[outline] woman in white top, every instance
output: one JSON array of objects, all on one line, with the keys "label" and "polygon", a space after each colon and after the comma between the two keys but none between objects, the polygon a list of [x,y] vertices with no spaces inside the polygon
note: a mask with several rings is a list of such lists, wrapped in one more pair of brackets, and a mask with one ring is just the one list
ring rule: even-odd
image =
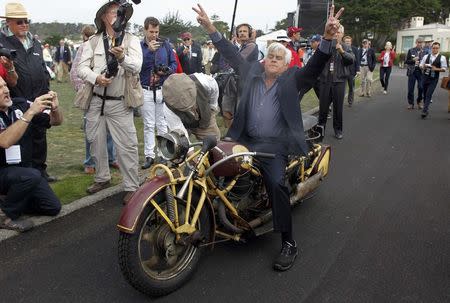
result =
[{"label": "woman in white top", "polygon": [[395,46],[393,49],[391,42],[387,41],[385,45],[385,50],[383,50],[378,58],[378,60],[381,64],[380,71],[380,81],[383,88],[383,93],[387,95],[387,90],[389,82],[389,79],[393,64],[394,58],[395,60],[396,55],[395,50],[394,52]]}]

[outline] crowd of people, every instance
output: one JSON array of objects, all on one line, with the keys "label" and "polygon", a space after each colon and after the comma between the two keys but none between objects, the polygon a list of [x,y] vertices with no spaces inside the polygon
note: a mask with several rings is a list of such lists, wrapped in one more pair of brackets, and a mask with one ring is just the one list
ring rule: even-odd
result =
[{"label": "crowd of people", "polygon": [[[48,67],[55,64],[58,83],[69,76],[77,95],[87,91],[91,93],[83,100],[85,140],[86,144],[85,173],[94,174],[94,183],[86,189],[90,195],[111,186],[110,167],[119,168],[122,175],[124,191],[123,204],[127,203],[139,187],[138,168],[148,169],[157,161],[158,149],[154,136],[176,131],[202,139],[209,135],[223,137],[215,119],[220,112],[228,129],[227,136],[257,151],[276,153],[275,159],[265,159],[260,162],[273,209],[275,230],[281,233],[282,249],[274,264],[275,269],[286,270],[291,266],[298,252],[292,233],[289,200],[284,182],[284,172],[288,154],[307,154],[299,101],[312,87],[319,100],[319,125],[324,132],[332,105],[334,136],[343,139],[343,106],[347,86],[349,107],[354,103],[355,77],[361,77],[361,97],[372,97],[372,77],[376,62],[380,63],[380,80],[384,94],[388,94],[389,78],[396,54],[391,42],[386,42],[385,48],[377,58],[367,38],[359,48],[352,45],[352,37],[346,36],[339,20],[342,10],[335,15],[333,6],[323,36],[315,34],[306,42],[301,37],[301,28],[291,27],[268,46],[266,57],[261,61],[255,38],[256,33],[250,24],[244,23],[236,26],[236,35],[230,42],[218,32],[201,6],[194,8],[199,22],[210,35],[202,47],[197,43],[189,32],[179,34],[182,42],[178,47],[159,36],[160,22],[156,17],[147,17],[144,22],[144,36],[142,40],[127,32],[122,32],[123,42],[116,45],[117,32],[113,27],[119,7],[118,1],[107,1],[96,13],[94,26],[85,26],[82,31],[83,42],[75,54],[62,40],[53,53],[29,32],[29,16],[24,6],[18,3],[7,3],[5,10],[6,27],[1,34],[0,41],[5,47],[18,50],[16,59],[2,57],[0,63],[0,195],[0,227],[22,231],[32,228],[32,222],[19,217],[25,213],[57,215],[62,205],[47,184],[55,179],[46,172],[47,145],[46,132],[48,128],[61,124],[63,120],[57,94],[50,91]],[[439,52],[439,43],[433,42],[429,51],[423,48],[423,40],[418,38],[416,47],[407,52],[409,109],[414,108],[414,85],[418,83],[417,104],[425,118],[428,114],[432,96],[441,72],[446,71],[447,61]],[[138,143],[134,119],[137,107],[141,111],[144,127],[144,162],[139,164]],[[133,12],[126,11],[124,15],[127,22]]]}]

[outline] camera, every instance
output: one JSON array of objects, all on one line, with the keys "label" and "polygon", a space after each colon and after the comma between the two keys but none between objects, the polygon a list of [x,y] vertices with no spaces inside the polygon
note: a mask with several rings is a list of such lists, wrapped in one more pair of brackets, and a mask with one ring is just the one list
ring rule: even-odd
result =
[{"label": "camera", "polygon": [[307,48],[307,49],[311,48],[311,45],[309,40],[307,39],[303,39],[298,42],[298,47],[301,48]]},{"label": "camera", "polygon": [[161,73],[165,75],[169,74],[171,71],[171,70],[168,66],[163,64],[160,64],[154,67],[154,72],[157,73]]},{"label": "camera", "polygon": [[14,50],[6,48],[0,43],[0,56],[3,56],[9,59],[9,60],[13,60],[15,59],[17,54],[16,51],[17,50]]}]

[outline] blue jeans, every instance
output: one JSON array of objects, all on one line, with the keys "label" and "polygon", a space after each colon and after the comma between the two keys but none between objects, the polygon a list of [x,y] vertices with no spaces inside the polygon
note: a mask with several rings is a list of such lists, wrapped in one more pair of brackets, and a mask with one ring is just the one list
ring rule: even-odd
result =
[{"label": "blue jeans", "polygon": [[422,73],[420,70],[415,70],[412,74],[408,76],[408,103],[412,105],[414,104],[414,94],[415,82],[417,81],[418,90],[418,94],[417,99],[416,98],[417,103],[422,102],[423,98]]},{"label": "blue jeans", "polygon": [[430,103],[431,103],[432,96],[437,85],[439,80],[438,78],[432,78],[425,76],[423,78],[423,82],[424,104],[423,112],[428,112]]},{"label": "blue jeans", "polygon": [[[107,139],[108,160],[110,164],[115,162],[115,150],[112,138],[108,130]],[[86,134],[85,137],[85,145],[86,149],[85,151],[86,155],[84,163],[83,163],[85,167],[95,167],[95,165],[94,161],[91,156],[90,151],[90,145],[91,145],[86,139]],[[83,127],[85,132],[86,126],[86,119],[87,118],[83,117],[84,122]]]}]

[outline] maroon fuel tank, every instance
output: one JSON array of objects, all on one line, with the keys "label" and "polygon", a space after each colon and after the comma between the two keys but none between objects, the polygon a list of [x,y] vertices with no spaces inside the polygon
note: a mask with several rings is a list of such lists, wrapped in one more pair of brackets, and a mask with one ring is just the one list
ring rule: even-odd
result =
[{"label": "maroon fuel tank", "polygon": [[[209,156],[209,160],[211,165],[221,160],[227,156],[237,153],[242,152],[248,152],[249,150],[244,146],[238,143],[231,141],[219,141],[216,146],[216,147],[211,150]],[[237,158],[232,158],[220,165],[213,169],[213,174],[218,177],[232,177],[243,173],[248,170],[241,165],[242,157],[235,157]]]}]

